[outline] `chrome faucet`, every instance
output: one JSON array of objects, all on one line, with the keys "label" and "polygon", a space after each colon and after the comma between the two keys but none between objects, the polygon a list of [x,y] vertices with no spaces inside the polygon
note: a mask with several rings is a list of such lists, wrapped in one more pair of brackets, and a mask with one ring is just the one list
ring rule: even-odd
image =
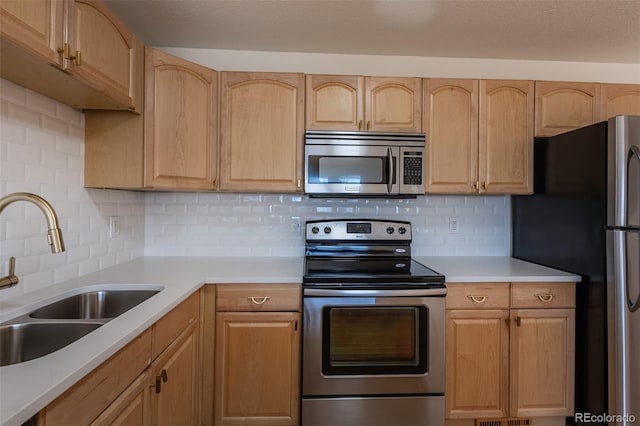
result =
[{"label": "chrome faucet", "polygon": [[[65,250],[62,234],[59,225],[57,215],[51,204],[41,197],[32,193],[20,192],[16,192],[0,198],[0,213],[9,205],[17,201],[25,201],[35,204],[43,213],[47,221],[48,227],[47,239],[53,253],[59,253]],[[18,278],[15,274],[15,258],[10,258],[10,268],[8,276],[0,278],[0,289],[11,287],[18,284]]]}]

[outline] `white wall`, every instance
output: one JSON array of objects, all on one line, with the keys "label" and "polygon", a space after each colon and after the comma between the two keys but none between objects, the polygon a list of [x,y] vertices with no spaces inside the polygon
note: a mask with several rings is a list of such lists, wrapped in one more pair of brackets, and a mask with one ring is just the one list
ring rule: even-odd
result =
[{"label": "white wall", "polygon": [[640,64],[618,64],[571,62],[512,60],[468,58],[439,58],[396,56],[353,55],[279,52],[238,51],[205,49],[160,47],[159,49],[220,71],[299,72],[321,74],[350,74],[384,76],[406,76],[444,78],[517,79],[615,83],[640,83]]},{"label": "white wall", "polygon": [[[18,285],[0,292],[2,299],[64,281],[142,256],[144,235],[144,194],[123,191],[88,190],[83,187],[84,159],[84,115],[62,104],[0,78],[0,196],[19,191],[33,192],[42,196],[50,202],[57,212],[67,251],[52,255],[46,241],[46,221],[38,208],[29,203],[18,202],[7,207],[0,216],[0,276],[7,276],[9,257],[16,257],[16,274],[21,278]],[[120,232],[118,238],[109,238],[108,219],[112,214],[120,217]]]}]

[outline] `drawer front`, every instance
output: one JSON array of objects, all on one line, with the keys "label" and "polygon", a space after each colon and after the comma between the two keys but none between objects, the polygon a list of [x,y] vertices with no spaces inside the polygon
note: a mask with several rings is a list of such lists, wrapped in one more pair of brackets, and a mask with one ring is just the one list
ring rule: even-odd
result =
[{"label": "drawer front", "polygon": [[509,309],[509,283],[501,282],[496,283],[447,283],[446,309]]},{"label": "drawer front", "polygon": [[227,311],[233,312],[244,311],[294,311],[296,312],[301,310],[301,285],[295,284],[218,284],[216,287],[216,310],[220,312]]},{"label": "drawer front", "polygon": [[575,308],[575,283],[559,282],[542,282],[540,283],[513,283],[511,289],[511,308]]},{"label": "drawer front", "polygon": [[164,316],[153,325],[152,352],[152,359],[154,359],[172,342],[179,336],[188,325],[198,319],[200,305],[199,292],[196,292]]}]

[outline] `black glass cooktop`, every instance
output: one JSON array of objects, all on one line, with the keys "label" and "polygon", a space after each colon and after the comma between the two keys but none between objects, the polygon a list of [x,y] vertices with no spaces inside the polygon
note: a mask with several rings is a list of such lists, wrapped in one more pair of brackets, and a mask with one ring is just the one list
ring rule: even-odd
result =
[{"label": "black glass cooktop", "polygon": [[306,258],[305,263],[305,273],[303,277],[303,284],[307,286],[321,285],[358,286],[378,286],[382,285],[396,287],[421,287],[441,284],[444,285],[445,276],[412,259],[400,259],[396,258],[390,259],[340,259]]}]

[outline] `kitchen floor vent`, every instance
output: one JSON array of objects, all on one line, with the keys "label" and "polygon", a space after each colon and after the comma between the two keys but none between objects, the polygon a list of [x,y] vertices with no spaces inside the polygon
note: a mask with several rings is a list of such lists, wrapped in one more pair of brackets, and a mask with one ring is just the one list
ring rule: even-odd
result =
[{"label": "kitchen floor vent", "polygon": [[475,426],[531,426],[533,423],[532,419],[528,418],[497,418],[495,419],[476,419]]}]

